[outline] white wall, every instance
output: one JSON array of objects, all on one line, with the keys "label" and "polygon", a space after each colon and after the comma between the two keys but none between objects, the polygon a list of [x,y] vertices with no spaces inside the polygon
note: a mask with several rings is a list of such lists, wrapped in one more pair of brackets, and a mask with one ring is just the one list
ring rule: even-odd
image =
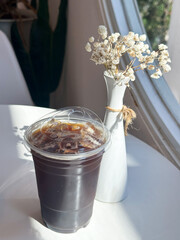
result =
[{"label": "white wall", "polygon": [[104,68],[101,66],[97,66],[89,60],[90,56],[85,50],[85,45],[88,40],[89,36],[96,34],[98,26],[102,23],[97,0],[78,0],[74,1],[70,0],[68,4],[68,22],[67,41],[65,58],[64,67],[64,71],[61,79],[61,83],[55,94],[53,94],[53,98],[52,105],[56,107],[76,105],[84,106],[94,111],[102,118],[104,114],[104,109],[106,102],[106,90],[104,81],[103,76],[103,72]]}]

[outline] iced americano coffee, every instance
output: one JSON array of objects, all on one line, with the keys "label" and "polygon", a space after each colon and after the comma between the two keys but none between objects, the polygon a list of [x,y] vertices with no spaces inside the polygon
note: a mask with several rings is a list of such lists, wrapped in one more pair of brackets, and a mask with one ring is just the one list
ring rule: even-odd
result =
[{"label": "iced americano coffee", "polygon": [[42,217],[47,227],[58,232],[69,233],[77,231],[78,229],[87,225],[91,217],[92,213],[98,177],[100,164],[103,152],[109,141],[109,133],[100,120],[94,113],[87,109],[78,107],[73,107],[63,109],[55,113],[38,121],[30,126],[25,133],[25,140],[31,151],[33,157],[36,173],[36,177],[41,207]]},{"label": "iced americano coffee", "polygon": [[104,138],[102,130],[96,126],[89,122],[68,122],[53,119],[42,127],[33,132],[29,139],[32,145],[47,152],[65,154],[74,154],[86,152],[90,150],[95,149],[99,147],[105,143],[106,139]]}]

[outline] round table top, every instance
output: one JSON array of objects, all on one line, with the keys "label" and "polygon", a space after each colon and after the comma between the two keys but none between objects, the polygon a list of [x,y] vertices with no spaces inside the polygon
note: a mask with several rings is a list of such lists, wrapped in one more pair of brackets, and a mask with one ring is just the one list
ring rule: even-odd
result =
[{"label": "round table top", "polygon": [[53,110],[51,109],[27,106],[9,105],[0,105],[0,131],[1,135],[0,142],[0,154],[1,152],[0,162],[0,240],[43,240],[53,240],[57,239],[68,240],[137,240],[143,239],[148,240],[180,240],[180,171],[158,152],[143,142],[132,136],[126,136],[128,169],[128,196],[123,202],[110,204],[95,201],[93,213],[91,220],[88,226],[72,234],[62,234],[54,232],[45,227],[41,218],[33,161],[31,156],[23,144],[23,136],[25,129],[39,118]]}]

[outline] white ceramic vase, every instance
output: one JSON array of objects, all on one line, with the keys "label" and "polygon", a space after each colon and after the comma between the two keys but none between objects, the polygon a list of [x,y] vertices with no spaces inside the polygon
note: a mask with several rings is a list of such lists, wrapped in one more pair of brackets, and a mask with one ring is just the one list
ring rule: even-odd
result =
[{"label": "white ceramic vase", "polygon": [[[114,112],[107,109],[106,110],[104,121],[105,126],[110,130],[111,136],[111,142],[109,146],[103,155],[100,170],[98,184],[97,188],[96,199],[103,202],[117,202],[121,201],[126,198],[127,194],[127,171],[126,150],[123,119],[122,113],[118,112]],[[124,83],[128,81],[126,78],[121,86],[117,85],[113,77],[109,76],[107,72],[104,72],[104,76],[107,88],[107,106],[108,106],[114,109],[122,109],[123,103],[123,99],[126,88],[126,86]]]}]

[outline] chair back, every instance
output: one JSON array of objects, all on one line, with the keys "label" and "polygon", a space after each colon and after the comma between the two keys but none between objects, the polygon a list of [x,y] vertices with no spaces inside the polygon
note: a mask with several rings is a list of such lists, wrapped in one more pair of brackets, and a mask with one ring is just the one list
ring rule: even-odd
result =
[{"label": "chair back", "polygon": [[28,89],[23,75],[18,62],[11,44],[5,34],[1,31],[0,32],[0,104],[14,104],[29,105],[33,105],[33,103]]}]

